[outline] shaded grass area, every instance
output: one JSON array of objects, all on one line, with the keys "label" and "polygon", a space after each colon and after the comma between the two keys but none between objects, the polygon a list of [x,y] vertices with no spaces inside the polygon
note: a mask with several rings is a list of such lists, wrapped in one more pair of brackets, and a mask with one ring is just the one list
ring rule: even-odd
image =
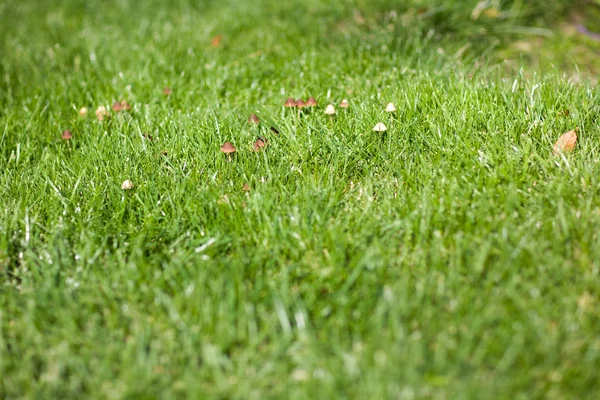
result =
[{"label": "shaded grass area", "polygon": [[[0,394],[4,397],[79,397],[368,398],[592,397],[597,393],[599,273],[598,88],[592,81],[567,79],[561,69],[524,63],[521,72],[497,63],[514,41],[542,33],[553,54],[561,54],[554,25],[569,15],[563,2],[489,2],[499,13],[470,18],[476,2],[308,2],[226,1],[220,3],[88,1],[1,3],[0,170]],[[574,155],[551,156],[552,144],[560,134],[579,125],[581,135]],[[286,96],[318,98],[319,108],[301,116],[280,107]],[[93,116],[96,107],[127,98],[134,108],[100,123]],[[330,119],[322,113],[327,102],[337,103],[347,97],[352,107]],[[231,141],[239,150],[230,161],[218,151],[223,141]],[[258,134],[269,140],[265,152],[250,151]],[[388,100],[396,103],[399,112],[391,116],[382,111]],[[390,128],[384,136],[370,131],[381,120]],[[257,128],[246,121],[252,111],[264,121]],[[73,141],[59,140],[63,129],[73,131]],[[125,178],[135,183],[132,191],[120,190]],[[224,36],[218,48],[209,44],[215,34]],[[85,119],[77,111],[84,106],[91,110]],[[161,93],[166,85],[174,91],[168,98]]]}]

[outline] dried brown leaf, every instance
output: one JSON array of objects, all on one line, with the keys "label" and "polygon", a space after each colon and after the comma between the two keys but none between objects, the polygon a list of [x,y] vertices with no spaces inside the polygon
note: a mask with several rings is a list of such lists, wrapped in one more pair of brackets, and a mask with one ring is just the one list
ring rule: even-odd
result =
[{"label": "dried brown leaf", "polygon": [[578,138],[577,134],[578,128],[576,128],[567,132],[560,136],[554,145],[553,151],[555,155],[561,153],[573,151],[575,147]]}]

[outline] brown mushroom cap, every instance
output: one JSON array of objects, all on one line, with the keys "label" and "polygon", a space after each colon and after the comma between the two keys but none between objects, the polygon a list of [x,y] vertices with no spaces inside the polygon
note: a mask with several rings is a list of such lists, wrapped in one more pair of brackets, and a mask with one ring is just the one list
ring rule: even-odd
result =
[{"label": "brown mushroom cap", "polygon": [[66,140],[70,140],[72,137],[72,135],[70,131],[69,130],[64,130],[61,136],[61,139]]},{"label": "brown mushroom cap", "polygon": [[343,99],[340,104],[339,106],[342,108],[347,108],[349,107],[349,103],[347,99]]},{"label": "brown mushroom cap", "polygon": [[313,106],[317,106],[317,103],[314,97],[310,96],[306,102],[306,105],[311,107]]},{"label": "brown mushroom cap", "polygon": [[296,102],[296,104],[298,108],[302,108],[307,107],[307,103],[305,103],[302,99],[298,99]]},{"label": "brown mushroom cap", "polygon": [[168,96],[172,94],[172,89],[169,87],[165,87],[163,90],[163,95]]},{"label": "brown mushroom cap", "polygon": [[267,140],[259,137],[253,144],[253,147],[254,151],[259,151],[260,149],[265,147],[267,143]]},{"label": "brown mushroom cap", "polygon": [[129,103],[128,103],[124,100],[122,101],[121,102],[121,109],[126,111],[131,109],[131,107]]},{"label": "brown mushroom cap", "polygon": [[288,98],[284,104],[284,107],[295,107],[297,105],[295,100],[292,98]]},{"label": "brown mushroom cap", "polygon": [[243,191],[250,191],[251,189],[248,183],[245,183],[242,188]]},{"label": "brown mushroom cap", "polygon": [[259,118],[253,113],[249,116],[248,121],[248,122],[253,124],[258,125],[260,122]]},{"label": "brown mushroom cap", "polygon": [[226,154],[235,153],[236,151],[235,147],[229,142],[225,142],[222,146],[220,151]]},{"label": "brown mushroom cap", "polygon": [[112,110],[116,112],[131,110],[131,106],[124,100],[120,102],[115,102],[112,106]]}]

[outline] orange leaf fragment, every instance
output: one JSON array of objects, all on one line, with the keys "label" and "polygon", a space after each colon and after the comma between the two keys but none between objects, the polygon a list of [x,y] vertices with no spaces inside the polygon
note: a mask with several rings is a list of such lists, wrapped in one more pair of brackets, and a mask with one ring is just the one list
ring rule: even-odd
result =
[{"label": "orange leaf fragment", "polygon": [[577,137],[578,126],[572,130],[567,132],[560,136],[554,145],[553,151],[555,155],[556,155],[562,152],[569,152],[574,150],[577,141],[578,135]]}]

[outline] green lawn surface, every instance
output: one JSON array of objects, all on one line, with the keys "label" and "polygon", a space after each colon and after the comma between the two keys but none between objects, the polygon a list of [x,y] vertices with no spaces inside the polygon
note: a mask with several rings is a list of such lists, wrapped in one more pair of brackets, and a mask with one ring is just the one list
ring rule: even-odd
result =
[{"label": "green lawn surface", "polygon": [[[0,399],[339,399],[600,399],[600,91],[600,43],[576,30],[577,23],[597,33],[599,8],[594,2],[498,0],[482,1],[442,0],[242,0],[200,1],[0,0]],[[575,150],[553,154],[553,145],[561,134],[579,127]],[[286,99],[316,97],[319,106],[298,111],[282,107]],[[238,149],[230,156],[219,151],[227,140]],[[132,108],[115,113],[110,106],[125,100]],[[100,122],[95,111],[103,105],[110,114]],[[267,145],[256,153],[252,145],[259,136]],[[387,126],[385,134],[371,131],[379,121]],[[336,115],[324,115],[327,104],[336,106]],[[383,111],[389,101],[397,106],[394,114]],[[252,112],[260,118],[258,126],[247,121]],[[71,131],[71,140],[60,139],[64,130]],[[125,179],[134,188],[122,190]]]}]

